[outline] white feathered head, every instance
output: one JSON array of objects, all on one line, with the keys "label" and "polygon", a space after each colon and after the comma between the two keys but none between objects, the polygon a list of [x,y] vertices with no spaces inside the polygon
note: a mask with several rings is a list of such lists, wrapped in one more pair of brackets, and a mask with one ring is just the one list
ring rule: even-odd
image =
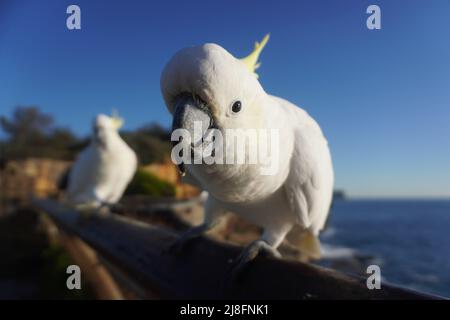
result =
[{"label": "white feathered head", "polygon": [[[246,116],[254,119],[257,114],[257,100],[264,92],[257,78],[255,71],[259,66],[258,57],[268,39],[268,34],[260,44],[256,43],[254,51],[244,59],[237,59],[222,47],[215,44],[208,44],[186,48],[181,50],[172,57],[162,72],[161,81],[161,89],[166,105],[175,118],[179,118],[184,108],[179,108],[176,113],[177,106],[190,102],[194,104],[202,103],[207,108],[208,116],[213,118],[217,127],[221,128],[225,127],[236,128],[248,123]],[[185,110],[182,115],[186,116],[190,113]]]},{"label": "white feathered head", "polygon": [[108,133],[113,132],[117,132],[123,125],[123,119],[121,118],[113,111],[113,115],[109,116],[102,114],[97,115],[94,120],[93,125],[93,133],[94,141],[99,141],[105,139]]},{"label": "white feathered head", "polygon": [[227,129],[257,129],[263,127],[265,118],[261,107],[267,96],[259,82],[255,70],[259,67],[258,58],[268,39],[268,34],[260,43],[256,43],[254,51],[248,56],[242,59],[236,58],[218,44],[208,44],[186,48],[181,50],[173,56],[163,70],[161,77],[161,86],[162,94],[168,109],[173,115],[172,129],[186,129],[193,133],[194,123],[201,122],[203,132],[211,128],[216,128],[223,132]]}]

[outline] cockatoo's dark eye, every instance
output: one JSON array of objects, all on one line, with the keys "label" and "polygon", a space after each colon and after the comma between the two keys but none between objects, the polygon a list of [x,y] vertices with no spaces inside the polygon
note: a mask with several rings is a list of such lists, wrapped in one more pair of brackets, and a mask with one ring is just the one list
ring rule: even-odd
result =
[{"label": "cockatoo's dark eye", "polygon": [[241,111],[242,107],[242,105],[240,101],[235,101],[232,106],[232,111],[235,113],[237,113]]}]

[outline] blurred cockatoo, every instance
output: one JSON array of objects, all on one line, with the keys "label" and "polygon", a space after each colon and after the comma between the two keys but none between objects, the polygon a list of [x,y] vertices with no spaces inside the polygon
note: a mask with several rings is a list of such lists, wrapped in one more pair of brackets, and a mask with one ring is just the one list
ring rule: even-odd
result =
[{"label": "blurred cockatoo", "polygon": [[112,205],[119,201],[125,189],[135,173],[137,166],[137,158],[135,152],[123,141],[118,132],[123,123],[122,119],[114,115],[111,117],[101,114],[94,119],[92,137],[90,143],[78,156],[76,161],[70,170],[68,177],[66,199],[70,204],[81,209],[92,209]]},{"label": "blurred cockatoo", "polygon": [[[311,258],[320,258],[319,230],[323,229],[330,208],[333,184],[333,168],[328,144],[318,124],[304,110],[281,98],[267,94],[262,87],[255,72],[259,55],[268,40],[268,34],[260,43],[256,43],[254,51],[244,59],[238,59],[216,43],[186,48],[175,54],[164,68],[161,78],[161,91],[167,107],[173,115],[173,130],[185,129],[192,133],[195,122],[199,123],[202,131],[200,140],[193,141],[189,146],[193,155],[196,151],[194,146],[202,145],[206,148],[209,143],[205,138],[212,127],[222,132],[224,146],[228,143],[225,131],[229,129],[250,129],[277,130],[279,134],[278,144],[273,145],[279,156],[278,167],[275,174],[262,174],[258,168],[263,164],[222,164],[218,163],[180,164],[180,170],[186,173],[186,178],[208,191],[209,195],[205,205],[205,215],[203,224],[193,228],[179,238],[171,247],[171,251],[181,250],[186,242],[214,227],[226,212],[232,212],[263,228],[262,237],[248,246],[235,262],[233,271],[239,273],[244,266],[262,251],[280,257],[277,248],[285,237]],[[247,143],[245,151],[255,150],[259,145]]]}]

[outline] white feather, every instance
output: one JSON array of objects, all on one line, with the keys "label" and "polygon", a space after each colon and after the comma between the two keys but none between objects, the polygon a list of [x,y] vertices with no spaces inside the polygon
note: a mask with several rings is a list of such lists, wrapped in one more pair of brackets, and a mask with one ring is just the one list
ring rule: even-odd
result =
[{"label": "white feather", "polygon": [[113,204],[120,200],[125,189],[135,173],[137,165],[137,158],[135,152],[124,142],[111,122],[110,118],[103,115],[97,117],[95,125],[99,131],[97,135],[95,133],[90,143],[79,155],[70,172],[67,196],[67,200],[73,205],[86,205],[97,207],[104,203]]},{"label": "white feather", "polygon": [[[237,128],[246,129],[278,129],[280,134],[279,157],[279,169],[275,175],[261,175],[258,165],[187,165],[186,169],[198,184],[209,193],[208,205],[205,210],[205,222],[216,216],[219,208],[233,212],[264,228],[263,239],[275,249],[290,231],[301,233],[307,231],[316,236],[323,227],[327,217],[331,201],[333,184],[333,172],[331,158],[327,143],[318,124],[303,110],[287,101],[267,94],[252,73],[237,59],[220,46],[213,44],[205,45],[183,49],[172,58],[164,69],[161,79],[162,93],[169,111],[173,112],[176,99],[179,94],[189,92],[199,96],[206,102],[221,129]],[[242,111],[236,115],[230,115],[228,111],[232,103],[237,100],[242,102]],[[256,148],[257,146],[249,144],[248,148]]]}]

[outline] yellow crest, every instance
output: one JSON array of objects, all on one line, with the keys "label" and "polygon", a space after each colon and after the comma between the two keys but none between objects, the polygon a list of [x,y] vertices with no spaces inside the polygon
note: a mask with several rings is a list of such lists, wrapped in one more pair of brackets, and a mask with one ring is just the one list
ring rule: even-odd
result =
[{"label": "yellow crest", "polygon": [[123,119],[118,116],[118,113],[116,109],[113,109],[112,112],[111,119],[114,126],[117,130],[121,128],[122,127],[124,122]]},{"label": "yellow crest", "polygon": [[240,59],[247,67],[249,71],[253,73],[258,77],[258,76],[255,71],[259,68],[261,64],[258,61],[259,56],[265,46],[269,40],[270,34],[266,34],[260,43],[256,42],[255,41],[255,46],[253,51],[251,54],[244,58]]}]

